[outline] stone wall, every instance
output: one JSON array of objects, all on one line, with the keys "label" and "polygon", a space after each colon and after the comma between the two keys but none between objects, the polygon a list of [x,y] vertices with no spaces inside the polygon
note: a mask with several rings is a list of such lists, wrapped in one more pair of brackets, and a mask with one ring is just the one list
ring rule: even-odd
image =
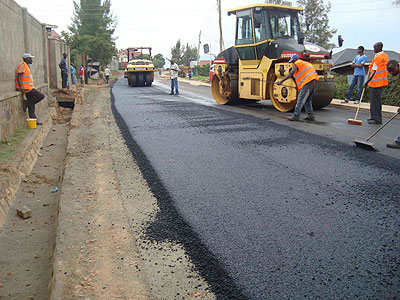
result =
[{"label": "stone wall", "polygon": [[[22,55],[27,52],[34,56],[33,63],[30,67],[32,73],[35,88],[48,96],[36,106],[38,112],[48,108],[49,87],[50,79],[49,80],[50,70],[56,69],[61,58],[57,55],[52,55],[51,50],[51,46],[52,42],[49,38],[46,29],[46,25],[40,22],[30,15],[26,9],[21,7],[13,0],[0,0],[0,67],[0,140],[4,140],[12,134],[16,128],[20,127],[26,123],[27,114],[23,114],[22,105],[23,95],[15,90],[15,85],[16,67],[22,60]],[[53,42],[60,45],[58,50],[69,53],[69,50],[63,41],[57,40]],[[57,88],[61,85],[56,82],[52,87]],[[54,73],[60,76],[59,72]]]}]

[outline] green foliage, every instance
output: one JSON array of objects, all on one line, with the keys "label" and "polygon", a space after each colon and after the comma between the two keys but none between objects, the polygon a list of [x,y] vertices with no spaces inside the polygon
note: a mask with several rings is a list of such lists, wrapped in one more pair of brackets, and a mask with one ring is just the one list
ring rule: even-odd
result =
[{"label": "green foliage", "polygon": [[156,69],[157,68],[162,68],[164,66],[165,62],[165,60],[162,54],[158,53],[160,54],[156,54],[153,58],[153,63]]},{"label": "green foliage", "polygon": [[183,64],[184,60],[183,61],[184,50],[185,52],[184,46],[181,45],[181,43],[180,38],[176,43],[174,47],[171,48],[171,60],[173,60],[179,65]]},{"label": "green foliage", "polygon": [[186,44],[186,45],[183,57],[184,61],[184,63],[186,66],[190,66],[190,61],[197,61],[197,47],[193,46],[191,46],[188,44]]},{"label": "green foliage", "polygon": [[184,65],[189,66],[190,62],[190,60],[197,60],[197,47],[191,46],[188,43],[186,46],[182,45],[180,39],[176,42],[176,43],[174,47],[171,48],[171,59],[175,61],[178,65]]},{"label": "green foliage", "polygon": [[7,162],[7,161],[11,160],[15,152],[19,146],[23,141],[30,130],[26,125],[24,125],[14,130],[13,135],[6,139],[0,141],[0,165]]},{"label": "green foliage", "polygon": [[206,64],[202,66],[196,65],[198,66],[194,66],[194,74],[197,76],[209,76],[210,72],[210,64]]},{"label": "green foliage", "polygon": [[[391,76],[389,74],[389,85],[383,88],[382,95],[382,104],[396,106],[400,106],[400,83],[397,77]],[[347,83],[347,76],[335,74],[335,99],[345,99],[346,94],[350,84]],[[369,102],[370,98],[369,97],[369,88],[367,87],[364,93],[363,102]],[[355,100],[356,95],[357,91],[357,88],[354,88],[353,91],[352,100]]]},{"label": "green foliage", "polygon": [[115,44],[115,40],[112,36],[114,33],[117,21],[111,12],[111,0],[80,0],[80,2],[74,0],[74,11],[71,26],[68,27],[69,32],[62,32],[62,35],[70,47],[71,51],[71,58],[73,61],[77,53],[84,53],[96,61],[100,61],[104,65],[108,64],[111,61],[112,57],[116,52]]},{"label": "green foliage", "polygon": [[305,30],[304,34],[307,41],[314,43],[327,49],[328,49],[335,45],[328,42],[337,31],[336,29],[330,29],[329,25],[329,21],[328,14],[331,9],[331,5],[329,1],[327,5],[324,4],[323,0],[297,0],[297,4],[304,8],[304,16],[301,21],[302,25]]}]

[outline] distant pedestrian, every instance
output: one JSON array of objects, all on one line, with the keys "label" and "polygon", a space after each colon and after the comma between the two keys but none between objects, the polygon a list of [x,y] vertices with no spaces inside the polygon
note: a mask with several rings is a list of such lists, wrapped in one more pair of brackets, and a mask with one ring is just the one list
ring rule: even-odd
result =
[{"label": "distant pedestrian", "polygon": [[85,69],[83,65],[82,64],[79,71],[81,84],[85,83],[84,82],[85,74]]},{"label": "distant pedestrian", "polygon": [[[398,83],[400,83],[400,76],[399,63],[395,60],[390,60],[387,65],[387,69],[390,74],[394,76],[398,76]],[[392,144],[389,144],[385,145],[389,148],[398,149],[400,149],[400,135]],[[399,110],[397,111],[400,111],[400,107]]]},{"label": "distant pedestrian", "polygon": [[107,85],[109,82],[109,81],[111,74],[110,69],[108,67],[107,65],[104,71],[105,78]]},{"label": "distant pedestrian", "polygon": [[61,69],[62,87],[63,89],[67,88],[68,82],[68,73],[67,62],[66,60],[68,56],[67,53],[63,53],[63,58],[62,58],[60,63],[59,64],[59,68]]},{"label": "distant pedestrian", "polygon": [[290,121],[299,121],[302,108],[304,106],[306,111],[308,115],[305,119],[307,121],[315,121],[312,104],[312,97],[315,91],[316,87],[316,83],[319,79],[319,78],[315,69],[311,63],[304,61],[299,59],[299,55],[293,54],[288,62],[293,62],[293,67],[289,74],[276,84],[280,85],[289,78],[292,77],[295,79],[299,92],[297,102],[292,116],[287,118]]},{"label": "distant pedestrian", "polygon": [[173,61],[175,60],[171,60],[170,72],[171,86],[171,91],[169,95],[174,95],[174,88],[175,90],[175,95],[179,95],[178,84],[178,73],[179,69],[178,65]]},{"label": "distant pedestrian", "polygon": [[73,85],[77,84],[76,70],[75,69],[72,63],[70,65],[71,78],[72,82]]},{"label": "distant pedestrian", "polygon": [[354,59],[351,65],[352,68],[354,68],[354,72],[351,84],[350,84],[345,100],[341,103],[346,103],[351,100],[351,98],[353,91],[354,87],[357,85],[358,90],[355,103],[358,104],[360,100],[365,79],[366,74],[365,73],[364,65],[367,61],[367,57],[364,53],[364,48],[363,46],[359,46],[357,50],[357,55]]},{"label": "distant pedestrian", "polygon": [[373,47],[376,54],[374,58],[369,67],[369,80],[368,84],[370,92],[370,110],[371,118],[367,119],[369,124],[382,124],[382,115],[381,111],[382,107],[382,99],[381,95],[383,87],[388,85],[388,76],[387,65],[389,60],[387,54],[383,52],[383,42],[377,42]]},{"label": "distant pedestrian", "polygon": [[[34,88],[32,75],[30,69],[28,65],[33,63],[32,58],[35,58],[31,54],[25,53],[22,58],[24,60],[17,66],[16,75],[16,90],[21,92],[25,94],[27,100],[23,102],[23,109],[25,113],[28,108],[28,114],[30,119],[36,119],[35,109],[35,105],[44,99],[45,96],[40,92]],[[41,125],[43,124],[37,121],[36,125]]]}]

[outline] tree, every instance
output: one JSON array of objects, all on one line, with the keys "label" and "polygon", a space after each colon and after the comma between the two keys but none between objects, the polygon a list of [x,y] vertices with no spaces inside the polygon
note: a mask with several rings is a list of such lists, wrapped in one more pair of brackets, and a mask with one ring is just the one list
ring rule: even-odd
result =
[{"label": "tree", "polygon": [[157,68],[162,68],[164,65],[165,64],[165,60],[162,54],[156,54],[153,59],[153,63],[156,69]]},{"label": "tree", "polygon": [[74,11],[72,19],[72,24],[68,26],[69,32],[62,32],[63,37],[67,42],[71,49],[71,59],[73,60],[76,53],[82,52],[94,59],[94,60],[99,61],[104,65],[110,62],[113,56],[116,52],[115,43],[113,36],[117,23],[116,19],[111,12],[111,0],[81,0],[79,1],[73,1],[74,7]]},{"label": "tree", "polygon": [[184,55],[185,47],[181,45],[181,43],[180,38],[176,43],[174,47],[171,48],[171,60],[173,60],[179,65],[184,64]]},{"label": "tree", "polygon": [[188,43],[185,48],[183,57],[184,63],[185,65],[190,66],[190,61],[197,61],[197,47],[193,46],[190,46]]},{"label": "tree", "polygon": [[393,2],[393,6],[400,6],[400,0],[394,0]]},{"label": "tree", "polygon": [[305,37],[307,41],[311,42],[328,49],[335,45],[328,42],[337,31],[336,29],[330,29],[329,24],[328,14],[331,8],[330,1],[326,6],[322,0],[298,0],[297,3],[304,8],[304,17],[302,21],[302,24],[305,29]]}]

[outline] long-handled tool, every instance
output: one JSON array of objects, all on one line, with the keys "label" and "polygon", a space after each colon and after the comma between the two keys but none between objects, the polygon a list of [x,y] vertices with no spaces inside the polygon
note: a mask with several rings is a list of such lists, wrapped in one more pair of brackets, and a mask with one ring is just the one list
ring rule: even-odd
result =
[{"label": "long-handled tool", "polygon": [[390,122],[397,116],[400,114],[400,108],[397,113],[394,115],[380,127],[370,136],[365,140],[356,139],[354,142],[357,147],[360,147],[369,150],[373,151],[377,150],[373,147],[373,143],[369,141],[372,137],[373,137],[380,131]]},{"label": "long-handled tool", "polygon": [[[362,125],[362,120],[357,120],[357,118],[361,105],[361,104],[366,87],[366,84],[364,84],[361,96],[359,100],[358,106],[354,119],[348,119],[348,123],[354,125]],[[369,77],[369,73],[368,71],[367,78]]]}]

